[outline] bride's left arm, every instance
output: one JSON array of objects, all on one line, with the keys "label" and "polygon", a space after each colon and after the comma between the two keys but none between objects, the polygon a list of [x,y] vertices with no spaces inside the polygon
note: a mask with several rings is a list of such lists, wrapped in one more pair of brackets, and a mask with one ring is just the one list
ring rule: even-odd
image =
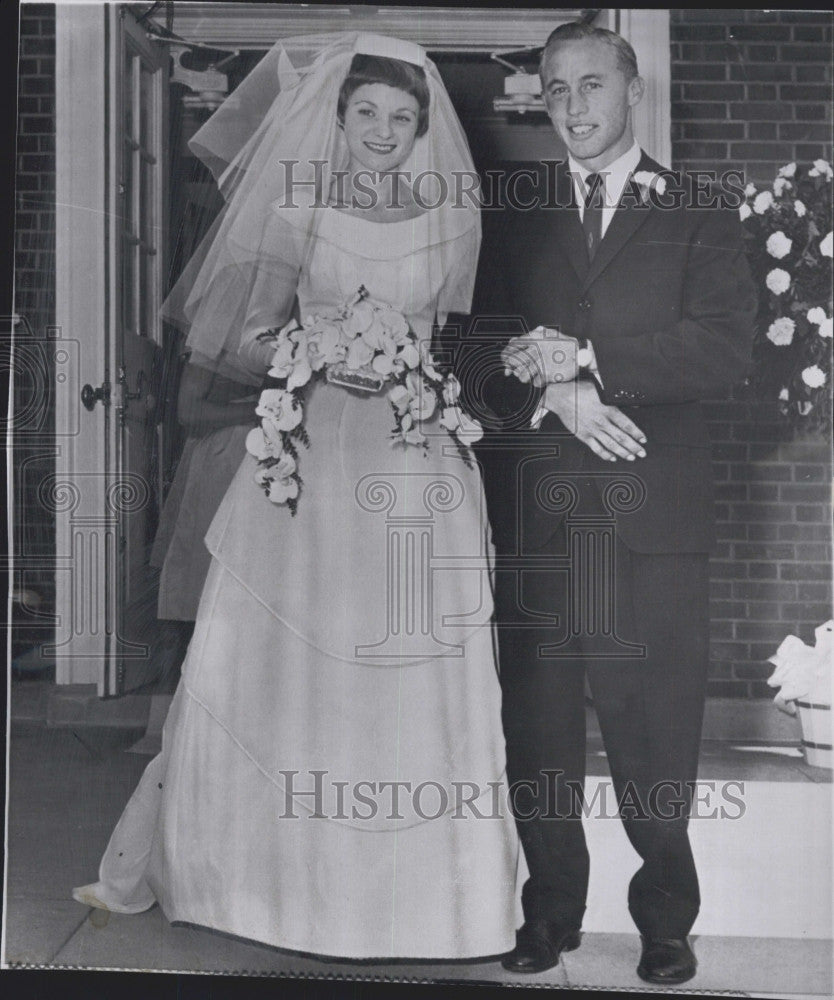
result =
[{"label": "bride's left arm", "polygon": [[263,336],[270,330],[278,330],[286,324],[293,312],[298,278],[298,272],[287,266],[279,268],[259,268],[254,278],[246,319],[237,352],[239,361],[252,374],[262,377],[270,367],[275,348],[270,339]]}]

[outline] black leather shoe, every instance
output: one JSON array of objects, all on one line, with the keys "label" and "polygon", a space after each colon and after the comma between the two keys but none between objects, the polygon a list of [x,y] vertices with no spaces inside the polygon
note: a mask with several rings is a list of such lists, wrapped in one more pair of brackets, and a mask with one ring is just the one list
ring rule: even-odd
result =
[{"label": "black leather shoe", "polygon": [[668,939],[652,938],[641,936],[642,946],[642,953],[637,972],[641,979],[648,982],[660,984],[680,984],[692,978],[696,974],[697,961],[687,939]]},{"label": "black leather shoe", "polygon": [[525,922],[521,929],[517,931],[517,943],[515,949],[504,957],[501,963],[504,969],[512,972],[529,974],[545,971],[557,965],[562,951],[572,951],[579,947],[582,935],[577,928],[565,927],[555,922],[539,919]]}]

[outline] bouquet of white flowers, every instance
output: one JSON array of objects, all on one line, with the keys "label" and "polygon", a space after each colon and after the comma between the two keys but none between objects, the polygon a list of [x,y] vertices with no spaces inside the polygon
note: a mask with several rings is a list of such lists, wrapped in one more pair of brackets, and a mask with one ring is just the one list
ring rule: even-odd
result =
[{"label": "bouquet of white flowers", "polygon": [[776,395],[781,413],[797,426],[828,429],[831,419],[832,339],[832,254],[831,209],[832,169],[828,162],[819,159],[805,172],[793,162],[781,168],[771,187],[760,190],[750,183],[740,212],[745,231],[749,259],[759,290],[759,313],[754,347],[755,379],[761,392]]},{"label": "bouquet of white flowers", "polygon": [[246,448],[259,462],[254,478],[274,504],[287,504],[294,515],[302,482],[299,472],[297,442],[311,446],[304,425],[304,391],[313,379],[322,378],[339,385],[368,392],[379,392],[386,385],[394,416],[392,443],[428,448],[428,440],[420,425],[441,408],[440,424],[453,437],[465,462],[472,464],[466,447],[480,440],[483,433],[480,423],[465,412],[460,403],[460,385],[453,374],[440,374],[433,365],[426,345],[421,345],[402,314],[383,303],[373,300],[363,286],[344,306],[321,311],[300,324],[292,321],[279,331],[260,335],[275,346],[269,376],[279,380],[279,386],[262,391],[256,413],[262,420],[247,436]]}]

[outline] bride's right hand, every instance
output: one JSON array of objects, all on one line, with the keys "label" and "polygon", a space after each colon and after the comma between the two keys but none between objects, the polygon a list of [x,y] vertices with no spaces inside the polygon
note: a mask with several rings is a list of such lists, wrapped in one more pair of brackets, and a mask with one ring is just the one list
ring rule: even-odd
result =
[{"label": "bride's right hand", "polygon": [[644,448],[646,437],[637,425],[617,407],[604,404],[600,398],[595,383],[590,380],[582,380],[573,382],[548,384],[542,400],[543,405],[558,416],[567,429],[601,458],[610,461],[615,461],[619,458],[631,461],[646,456]]}]

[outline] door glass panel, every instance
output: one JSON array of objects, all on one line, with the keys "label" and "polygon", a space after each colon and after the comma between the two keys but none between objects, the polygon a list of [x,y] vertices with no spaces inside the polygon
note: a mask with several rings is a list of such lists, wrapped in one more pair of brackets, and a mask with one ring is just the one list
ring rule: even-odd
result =
[{"label": "door glass panel", "polygon": [[124,134],[126,140],[135,140],[134,129],[135,125],[134,118],[134,76],[138,57],[130,55],[126,61],[123,94]]},{"label": "door glass panel", "polygon": [[124,240],[122,250],[122,320],[125,332],[134,332],[135,284],[134,270],[136,261],[136,245],[132,241]]},{"label": "door glass panel", "polygon": [[154,139],[152,124],[154,117],[154,74],[142,66],[140,74],[140,91],[139,95],[140,111],[140,127],[138,139],[141,148],[151,154],[155,156]]},{"label": "door glass panel", "polygon": [[141,246],[138,250],[139,277],[138,288],[138,327],[136,332],[142,336],[148,336],[148,314],[149,310],[148,293],[148,278],[149,274],[148,257],[144,250]]},{"label": "door glass panel", "polygon": [[143,156],[140,162],[140,196],[139,200],[140,208],[139,230],[140,238],[145,247],[150,250],[155,249],[155,229],[156,225],[155,212],[155,204],[154,165]]}]

